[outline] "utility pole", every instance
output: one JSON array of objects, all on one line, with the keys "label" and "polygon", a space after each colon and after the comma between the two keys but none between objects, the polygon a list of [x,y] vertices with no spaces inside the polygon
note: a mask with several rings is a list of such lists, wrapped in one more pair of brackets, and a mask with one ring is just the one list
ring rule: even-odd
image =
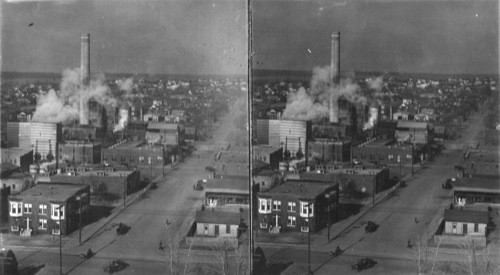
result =
[{"label": "utility pole", "polygon": [[310,241],[310,228],[311,224],[310,217],[310,205],[309,201],[307,205],[308,209],[308,274],[312,274],[311,269],[311,258]]},{"label": "utility pole", "polygon": [[62,205],[59,205],[57,209],[58,209],[59,223],[59,239],[60,243],[59,244],[60,268],[60,275],[63,275],[62,264],[62,230],[61,213],[61,209]]},{"label": "utility pole", "polygon": [[79,203],[79,211],[78,209],[79,215],[79,243],[81,246],[81,233],[82,229],[81,224],[81,202],[82,198],[79,196],[78,195],[77,199]]},{"label": "utility pole", "polygon": [[123,205],[125,208],[126,204],[126,196],[127,192],[126,187],[127,189],[126,182],[126,177],[123,182]]}]

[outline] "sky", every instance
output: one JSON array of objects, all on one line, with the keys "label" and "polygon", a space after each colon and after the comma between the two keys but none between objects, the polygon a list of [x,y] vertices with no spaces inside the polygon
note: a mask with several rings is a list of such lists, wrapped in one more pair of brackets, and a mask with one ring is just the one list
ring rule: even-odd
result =
[{"label": "sky", "polygon": [[1,0],[1,35],[2,71],[36,72],[50,72],[61,73],[64,69],[79,67],[80,61],[80,33],[91,33],[91,73],[134,73],[187,74],[246,74],[248,69],[248,21],[246,0],[82,0],[60,1],[9,1]]},{"label": "sky", "polygon": [[477,74],[481,73],[498,74],[499,24],[498,19],[499,9],[497,0],[461,1],[432,0],[427,1],[411,0],[363,0],[349,1],[345,0],[275,1],[254,0],[252,4],[253,10],[253,39],[252,43],[254,51],[253,67],[260,69],[312,70],[313,67],[330,65],[330,35],[332,31],[341,31],[341,70],[347,72],[358,71],[433,73],[458,74]]}]

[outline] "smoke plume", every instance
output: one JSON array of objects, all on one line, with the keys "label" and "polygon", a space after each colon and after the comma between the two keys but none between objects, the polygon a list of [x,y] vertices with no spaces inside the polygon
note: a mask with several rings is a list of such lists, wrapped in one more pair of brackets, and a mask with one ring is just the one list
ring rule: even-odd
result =
[{"label": "smoke plume", "polygon": [[133,93],[132,95],[133,83],[133,79],[131,76],[130,78],[122,79],[118,80],[117,83],[118,89],[125,92],[124,96],[126,100],[127,99],[133,99],[134,97]]},{"label": "smoke plume", "polygon": [[[366,104],[366,99],[361,93],[360,87],[350,79],[342,79],[339,84],[333,83],[331,66],[325,67],[315,67],[313,70],[313,75],[311,79],[311,87],[308,92],[303,88],[289,94],[287,100],[287,104],[282,116],[284,119],[305,120],[319,120],[328,117],[329,111],[329,106],[330,96],[334,100],[331,109],[338,110],[338,99],[342,98],[353,103],[361,103]],[[336,116],[339,112],[334,112]],[[335,118],[337,122],[339,118]]]},{"label": "smoke plume", "polygon": [[375,91],[380,92],[384,84],[382,75],[378,77],[374,78],[371,78],[367,79],[367,83],[369,88],[372,89],[377,90]]},{"label": "smoke plume", "polygon": [[118,124],[115,125],[114,128],[113,132],[119,131],[124,129],[126,127],[128,120],[128,110],[126,109],[120,109],[119,114],[119,120]]},{"label": "smoke plume", "polygon": [[99,78],[90,82],[89,86],[83,86],[80,82],[80,71],[78,68],[73,70],[69,69],[64,70],[62,74],[62,78],[59,92],[52,89],[47,94],[39,93],[36,110],[33,116],[33,121],[38,122],[63,123],[78,119],[80,111],[80,97],[85,101],[94,100],[101,105],[114,107],[117,106],[118,101],[111,96],[111,92],[108,86],[104,84],[103,78]]},{"label": "smoke plume", "polygon": [[369,111],[370,116],[368,122],[365,123],[363,129],[363,130],[367,130],[373,128],[378,118],[378,109],[375,107],[371,107],[370,106]]}]

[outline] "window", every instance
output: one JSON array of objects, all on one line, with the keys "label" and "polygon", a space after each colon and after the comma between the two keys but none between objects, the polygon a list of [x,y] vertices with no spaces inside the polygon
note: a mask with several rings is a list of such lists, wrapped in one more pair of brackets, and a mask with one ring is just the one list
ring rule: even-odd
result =
[{"label": "window", "polygon": [[41,229],[47,229],[47,219],[39,219],[38,228]]},{"label": "window", "polygon": [[10,216],[13,216],[18,217],[22,216],[22,202],[11,202],[11,207]]},{"label": "window", "polygon": [[296,210],[296,203],[294,202],[288,202],[288,206],[287,210],[290,212],[295,212]]},{"label": "window", "polygon": [[392,155],[388,155],[388,160],[393,160],[394,158],[395,157],[391,154]]},{"label": "window", "polygon": [[300,202],[301,209],[300,210],[300,216],[303,217],[311,217],[313,216],[313,212],[314,204],[309,202]]},{"label": "window", "polygon": [[126,157],[125,156],[121,156],[120,160],[121,158],[121,162],[125,162],[126,161]]},{"label": "window", "polygon": [[383,154],[379,154],[379,160],[382,160],[380,161],[384,160],[384,155]]},{"label": "window", "polygon": [[103,161],[107,161],[108,158],[107,155],[103,155]]},{"label": "window", "polygon": [[159,161],[163,159],[163,157],[162,156],[158,156],[157,158]]},{"label": "window", "polygon": [[474,226],[474,232],[479,232],[479,230],[478,223],[475,223]]},{"label": "window", "polygon": [[111,155],[111,159],[112,161],[116,161],[116,155]]},{"label": "window", "polygon": [[51,218],[54,220],[64,219],[64,214],[65,206],[61,205],[52,204],[51,211]]},{"label": "window", "polygon": [[259,199],[259,212],[262,213],[270,213],[271,209],[271,199]]},{"label": "window", "polygon": [[39,209],[38,213],[42,215],[47,215],[47,205],[41,204],[39,205]]},{"label": "window", "polygon": [[130,162],[135,162],[135,157],[134,156],[130,156]]},{"label": "window", "polygon": [[281,209],[281,201],[275,200],[273,202],[273,210],[278,211],[282,210]]},{"label": "window", "polygon": [[231,233],[231,229],[229,224],[227,224],[226,227],[226,234],[230,234]]},{"label": "window", "polygon": [[140,163],[144,162],[144,157],[143,156],[139,156],[139,162],[142,162]]},{"label": "window", "polygon": [[292,226],[296,226],[296,217],[294,216],[288,216],[287,221],[287,226],[294,227]]},{"label": "window", "polygon": [[407,155],[407,159],[411,159],[412,157],[412,155],[408,154]]},{"label": "window", "polygon": [[24,206],[24,213],[26,214],[30,214],[32,211],[32,204],[30,203],[25,203]]}]

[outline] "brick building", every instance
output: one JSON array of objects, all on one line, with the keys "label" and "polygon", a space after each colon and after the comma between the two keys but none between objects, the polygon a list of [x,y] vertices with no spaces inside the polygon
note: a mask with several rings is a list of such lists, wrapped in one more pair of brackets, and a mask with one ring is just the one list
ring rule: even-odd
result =
[{"label": "brick building", "polygon": [[350,160],[351,142],[349,141],[333,141],[317,139],[314,141],[310,141],[308,144],[308,149],[309,157],[323,163],[326,162],[345,162]]},{"label": "brick building", "polygon": [[89,165],[96,164],[100,163],[101,159],[101,155],[102,145],[99,143],[93,143],[82,141],[67,141],[67,142],[59,144],[59,163],[71,163],[75,165]]},{"label": "brick building", "polygon": [[172,146],[176,146],[184,144],[184,130],[182,125],[174,123],[156,122],[149,122],[146,132],[146,138],[148,141],[148,143],[157,143]]},{"label": "brick building", "polygon": [[19,166],[21,171],[25,172],[29,172],[29,166],[33,163],[34,157],[33,150],[29,148],[11,147],[13,148],[2,148],[0,153],[1,157],[1,162],[9,162]]},{"label": "brick building", "polygon": [[339,185],[322,182],[306,181],[294,181],[292,180],[269,190],[258,193],[258,216],[257,220],[260,229],[269,231],[275,233],[290,231],[309,232],[307,231],[315,232],[326,226],[329,221],[333,221],[338,203],[339,199]]},{"label": "brick building", "polygon": [[9,213],[10,217],[10,228],[12,232],[16,232],[24,236],[29,236],[39,234],[52,234],[57,235],[61,234],[66,235],[79,228],[79,217],[81,212],[82,218],[82,224],[88,221],[90,214],[90,187],[85,185],[59,184],[40,184],[30,189],[24,191],[17,195],[12,195],[9,197],[10,209]]},{"label": "brick building", "polygon": [[422,146],[417,145],[413,146],[410,144],[398,143],[393,140],[373,139],[352,147],[352,161],[355,163],[359,162],[368,164],[383,165],[404,165],[416,163],[420,160],[423,160],[427,158],[426,152]]},{"label": "brick building", "polygon": [[274,147],[266,145],[257,145],[252,147],[252,158],[255,159],[260,160],[264,162],[269,164],[271,169],[277,169],[279,168],[279,164],[283,159],[283,148],[281,147]]},{"label": "brick building", "polygon": [[92,195],[98,194],[98,190],[99,186],[105,185],[107,195],[121,200],[125,195],[129,195],[140,189],[140,171],[136,170],[118,170],[112,167],[108,167],[103,170],[88,170],[84,168],[78,169],[62,174],[55,175],[49,178],[50,183],[69,183],[73,184],[86,185],[90,186]]}]

